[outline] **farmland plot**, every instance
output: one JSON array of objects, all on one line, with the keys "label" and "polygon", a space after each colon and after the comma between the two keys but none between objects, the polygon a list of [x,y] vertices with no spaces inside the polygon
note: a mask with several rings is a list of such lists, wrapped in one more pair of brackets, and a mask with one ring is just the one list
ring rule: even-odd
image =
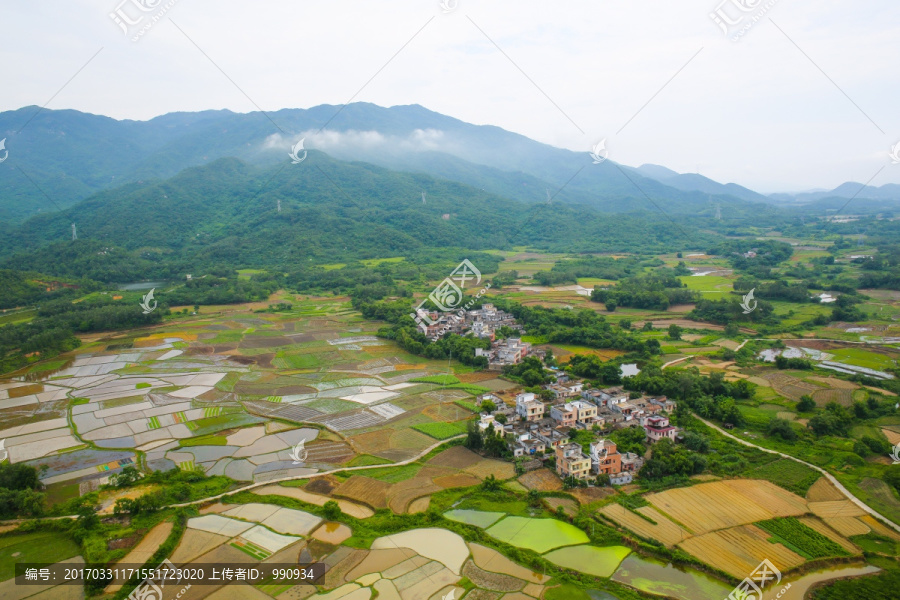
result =
[{"label": "farmland plot", "polygon": [[839,517],[855,517],[867,514],[854,503],[848,500],[835,501],[809,502],[809,511],[828,521],[829,518]]},{"label": "farmland plot", "polygon": [[[844,537],[834,529],[830,527],[817,518],[802,517],[798,519],[804,525],[826,537],[843,548],[846,551],[852,554],[858,553],[859,549],[851,542]],[[868,533],[868,527],[866,527],[861,533]]]},{"label": "farmland plot", "polygon": [[699,534],[769,519],[780,516],[799,516],[808,512],[805,500],[767,481],[751,480],[730,480],[700,484],[686,488],[680,488],[644,496],[652,505],[695,534]]},{"label": "farmland plot", "polygon": [[686,531],[651,507],[643,507],[637,510],[657,523],[655,524],[631,512],[619,504],[611,504],[604,507],[600,512],[611,520],[643,537],[657,540],[671,547],[690,537]]},{"label": "farmland plot", "polygon": [[354,475],[335,489],[332,495],[339,496],[365,504],[376,509],[383,508],[387,508],[386,495],[391,486],[387,483],[363,476]]},{"label": "farmland plot", "polygon": [[677,546],[707,563],[740,579],[745,577],[750,573],[765,559],[769,560],[782,572],[805,563],[804,558],[780,544],[769,543],[770,534],[753,525],[745,525],[720,531],[713,532],[690,538]]}]

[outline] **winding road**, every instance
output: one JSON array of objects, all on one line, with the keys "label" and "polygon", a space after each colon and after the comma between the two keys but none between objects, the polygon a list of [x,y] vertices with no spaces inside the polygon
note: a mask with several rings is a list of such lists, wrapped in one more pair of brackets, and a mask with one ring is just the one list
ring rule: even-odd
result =
[{"label": "winding road", "polygon": [[762,447],[737,437],[731,434],[710,422],[694,414],[694,417],[713,429],[725,436],[736,441],[741,444],[750,447],[800,463],[821,473],[843,494],[852,502],[870,515],[897,531],[900,532],[900,526],[871,508],[855,496],[833,476],[825,470],[817,466],[799,459],[790,455]]},{"label": "winding road", "polygon": [[[708,421],[698,416],[694,412],[694,417],[721,434],[744,445],[800,463],[821,473],[848,499],[867,513],[900,533],[900,526],[876,511],[863,502],[854,495],[833,476],[822,468],[787,454],[768,449],[739,438]],[[663,369],[693,357],[689,356],[669,362],[663,365]],[[746,344],[755,339],[745,339],[735,351],[740,350]],[[798,340],[786,340],[790,341],[800,341]]]},{"label": "winding road", "polygon": [[393,463],[352,467],[339,468],[297,476],[292,476],[253,483],[249,485],[217,495],[184,503],[169,505],[173,507],[184,507],[216,500],[226,496],[268,485],[295,480],[310,479],[327,475],[332,473],[396,467],[407,465],[417,461],[435,449],[454,440],[464,438],[468,434],[461,434],[456,436],[442,440],[428,447],[417,455],[406,460]]}]

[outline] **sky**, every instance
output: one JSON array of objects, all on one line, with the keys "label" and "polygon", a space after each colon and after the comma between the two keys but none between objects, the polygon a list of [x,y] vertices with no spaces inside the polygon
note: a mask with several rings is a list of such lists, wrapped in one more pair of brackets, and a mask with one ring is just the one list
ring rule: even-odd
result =
[{"label": "sky", "polygon": [[[385,106],[416,104],[471,123],[495,125],[550,145],[586,152],[604,138],[612,160],[628,165],[660,164],[680,172],[697,172],[723,183],[734,182],[764,193],[830,189],[844,182],[900,183],[900,164],[894,164],[889,153],[900,140],[900,73],[897,43],[900,38],[900,3],[889,0],[613,0],[519,1],[429,0],[320,0],[239,2],[232,0],[68,0],[64,2],[0,2],[0,18],[4,39],[0,49],[0,112],[33,105],[142,120],[170,112],[227,109],[241,113],[363,101]],[[137,23],[119,27],[110,14]],[[730,24],[721,28],[710,15]]]}]

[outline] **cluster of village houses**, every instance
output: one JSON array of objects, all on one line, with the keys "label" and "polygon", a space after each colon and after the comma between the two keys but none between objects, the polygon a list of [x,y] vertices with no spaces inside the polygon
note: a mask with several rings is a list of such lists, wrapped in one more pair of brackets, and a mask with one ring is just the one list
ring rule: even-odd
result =
[{"label": "cluster of village houses", "polygon": [[[570,379],[564,371],[555,370],[556,383],[545,386],[555,397],[551,403],[545,404],[533,393],[521,393],[516,396],[515,406],[510,406],[497,396],[489,393],[479,396],[479,403],[489,399],[498,408],[489,414],[483,414],[478,425],[483,433],[492,427],[495,433],[506,438],[515,457],[543,456],[551,453],[555,455],[557,473],[562,479],[571,476],[588,482],[603,474],[609,475],[612,485],[630,484],[634,475],[643,465],[643,457],[630,452],[620,453],[615,443],[600,436],[590,443],[589,452],[585,454],[581,444],[570,441],[569,434],[572,429],[605,432],[626,427],[642,427],[650,444],[666,437],[674,441],[681,437],[681,431],[670,424],[668,416],[676,408],[676,403],[664,397],[648,397],[632,398],[620,387],[601,389],[584,389],[583,382]],[[505,424],[497,420],[498,415],[504,415]]]},{"label": "cluster of village houses", "polygon": [[[532,393],[518,393],[513,407],[491,393],[479,396],[479,403],[489,399],[497,408],[489,414],[483,414],[479,423],[482,432],[490,429],[507,439],[514,457],[542,457],[547,454],[555,454],[557,474],[563,478],[571,476],[588,482],[601,474],[609,475],[612,485],[630,484],[634,474],[643,466],[643,457],[628,452],[620,453],[615,443],[600,436],[590,443],[589,453],[585,454],[581,445],[570,441],[569,432],[573,429],[608,431],[625,427],[642,427],[650,443],[666,438],[674,440],[681,435],[680,430],[670,425],[667,415],[675,409],[676,403],[664,397],[630,399],[629,394],[619,387],[604,389],[584,389],[584,383],[571,378],[564,371],[553,369],[556,382],[542,387],[553,395],[552,403],[545,404]],[[432,313],[420,314],[423,330],[429,339],[436,340],[449,333],[469,335],[492,341],[490,350],[476,349],[476,356],[487,356],[490,370],[501,370],[506,366],[520,363],[531,351],[531,344],[522,341],[520,336],[525,333],[512,315],[488,303],[479,309],[452,313]],[[498,340],[495,335],[502,326],[517,331],[517,336]],[[543,359],[543,351],[533,353]]]},{"label": "cluster of village houses", "polygon": [[[476,349],[476,355],[487,357],[490,370],[502,370],[505,366],[517,364],[530,353],[531,345],[520,340],[525,331],[510,313],[498,309],[492,304],[488,303],[476,310],[442,313],[435,312],[420,314],[420,325],[429,340],[434,341],[448,334],[466,335],[470,334],[478,338],[491,340],[492,344],[490,350]],[[517,332],[517,336],[500,340],[496,340],[497,332],[502,327],[507,327]]]}]

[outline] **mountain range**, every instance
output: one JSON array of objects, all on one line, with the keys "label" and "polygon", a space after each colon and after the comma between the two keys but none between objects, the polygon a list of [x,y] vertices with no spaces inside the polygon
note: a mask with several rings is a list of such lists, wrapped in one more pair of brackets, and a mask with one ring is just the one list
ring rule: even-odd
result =
[{"label": "mountain range", "polygon": [[64,208],[97,192],[131,182],[171,177],[187,167],[209,164],[219,158],[234,157],[253,165],[268,166],[283,162],[289,149],[299,140],[340,160],[366,162],[396,170],[422,173],[459,182],[515,200],[530,202],[553,200],[586,204],[607,212],[627,212],[638,208],[659,210],[661,202],[676,212],[696,212],[738,201],[804,205],[828,198],[857,198],[892,201],[900,199],[900,185],[889,184],[879,188],[848,182],[830,191],[764,195],[733,183],[723,184],[697,174],[681,174],[656,164],[625,168],[610,160],[595,166],[586,152],[578,153],[549,146],[494,126],[474,125],[413,105],[386,108],[362,102],[342,106],[323,105],[311,108],[240,114],[225,110],[167,114],[147,121],[118,120],[71,110],[48,110],[33,106],[0,113],[0,134],[5,138],[10,157],[0,169],[0,216],[6,221],[19,221],[33,214]]},{"label": "mountain range", "polygon": [[[240,114],[224,110],[168,114],[146,121],[118,120],[71,110],[44,110],[33,106],[0,114],[0,134],[9,153],[0,167],[0,259],[15,269],[23,265],[50,273],[57,244],[70,238],[73,222],[81,239],[100,245],[100,256],[116,257],[121,249],[146,267],[154,262],[263,265],[274,261],[322,261],[403,254],[404,250],[441,247],[482,249],[530,245],[565,251],[615,251],[638,247],[650,252],[706,244],[711,230],[722,231],[792,215],[784,207],[826,212],[846,203],[843,198],[872,196],[880,209],[893,207],[900,185],[865,189],[850,182],[830,192],[766,196],[735,184],[722,184],[697,174],[681,174],[656,164],[633,167],[540,143],[497,127],[471,124],[414,105],[385,108],[365,103]],[[93,276],[109,280],[93,245],[78,245],[86,254],[69,258],[90,262]],[[294,165],[288,155],[293,146],[305,160]],[[115,272],[128,262],[119,257]]]},{"label": "mountain range", "polygon": [[612,161],[594,165],[587,152],[578,153],[549,146],[496,127],[472,125],[415,105],[386,108],[359,102],[344,107],[325,105],[307,109],[287,109],[269,113],[238,114],[226,110],[168,114],[146,121],[118,120],[71,110],[42,110],[36,106],[0,113],[0,136],[5,137],[9,158],[0,169],[0,219],[18,222],[34,214],[65,208],[100,191],[131,183],[171,177],[188,167],[204,165],[225,157],[237,158],[249,164],[264,167],[285,162],[290,147],[303,138],[307,149],[317,149],[339,160],[366,162],[394,170],[423,173],[469,185],[510,199],[531,203],[553,201],[586,204],[606,212],[629,212],[638,209],[659,211],[662,204],[675,212],[694,213],[739,200],[758,202],[766,198],[738,186],[721,184],[671,172],[665,177],[649,174],[647,167],[627,169]]}]

